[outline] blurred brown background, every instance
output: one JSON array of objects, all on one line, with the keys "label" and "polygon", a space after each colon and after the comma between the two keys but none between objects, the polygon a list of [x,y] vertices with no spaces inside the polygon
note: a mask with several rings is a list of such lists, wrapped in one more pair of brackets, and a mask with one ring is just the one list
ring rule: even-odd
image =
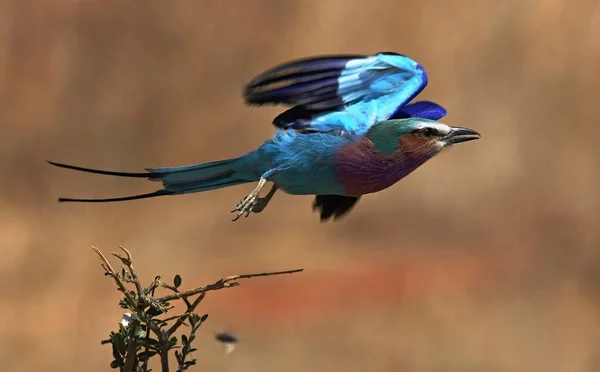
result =
[{"label": "blurred brown background", "polygon": [[[108,252],[121,243],[132,250],[139,271],[149,281],[156,273],[168,278],[181,273],[185,287],[208,283],[226,275],[303,267],[307,271],[293,276],[257,279],[237,288],[208,295],[201,310],[211,314],[198,341],[199,370],[226,371],[570,371],[600,371],[600,175],[597,114],[600,77],[600,2],[592,0],[354,1],[126,1],[0,0],[0,273],[0,358],[2,371],[108,371],[110,348],[98,345],[122,316],[112,281],[104,278],[90,244]],[[57,204],[57,196],[105,197],[153,191],[156,183],[83,174],[50,167],[45,159],[109,169],[138,171],[147,166],[171,166],[229,158],[253,149],[274,132],[270,122],[282,107],[250,108],[241,103],[241,86],[257,73],[280,62],[309,55],[337,53],[372,53],[390,50],[408,55],[425,65],[431,82],[420,98],[437,100],[450,110],[443,122],[478,129],[484,138],[447,151],[392,188],[364,198],[348,217],[334,224],[321,224],[310,208],[312,198],[278,194],[265,212],[232,224],[228,211],[253,187],[248,185],[201,194],[104,205]],[[234,331],[243,341],[229,357],[212,338],[212,331]]]}]

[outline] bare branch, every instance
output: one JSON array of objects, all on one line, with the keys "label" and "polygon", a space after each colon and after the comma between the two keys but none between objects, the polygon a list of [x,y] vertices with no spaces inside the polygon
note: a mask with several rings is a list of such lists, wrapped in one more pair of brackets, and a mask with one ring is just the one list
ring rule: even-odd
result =
[{"label": "bare branch", "polygon": [[166,295],[155,299],[162,302],[186,298],[198,294],[221,289],[233,287],[240,284],[235,280],[242,279],[246,279],[255,277],[259,277],[279,275],[298,273],[303,271],[305,269],[293,269],[295,270],[290,270],[274,272],[268,272],[252,274],[244,274],[231,276],[221,279],[214,283],[203,287],[199,287],[188,291],[175,293],[170,295]]},{"label": "bare branch", "polygon": [[130,305],[135,309],[137,309],[137,304],[135,300],[127,290],[120,277],[114,270],[106,258],[96,247],[92,246],[92,248],[96,253],[99,257],[102,262],[102,266],[108,276],[111,276],[115,281],[119,289],[125,296]]},{"label": "bare branch", "polygon": [[127,257],[123,257],[113,253],[112,254],[120,259],[127,267],[130,273],[132,278],[132,282],[133,282],[139,295],[145,297],[144,291],[142,286],[136,273],[133,267],[132,261],[132,257],[129,251],[122,246],[118,245],[120,249],[125,252],[126,256]]}]

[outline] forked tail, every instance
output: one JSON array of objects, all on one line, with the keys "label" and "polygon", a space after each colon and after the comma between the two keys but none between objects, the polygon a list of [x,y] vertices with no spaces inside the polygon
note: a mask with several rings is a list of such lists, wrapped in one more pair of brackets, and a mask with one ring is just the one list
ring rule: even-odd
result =
[{"label": "forked tail", "polygon": [[59,198],[58,202],[111,202],[133,200],[168,195],[175,195],[207,191],[241,184],[256,181],[260,178],[241,170],[241,164],[244,158],[237,158],[200,164],[177,167],[147,168],[147,172],[134,173],[126,172],[119,172],[88,168],[48,161],[48,163],[58,167],[91,173],[123,177],[146,178],[152,181],[162,181],[163,189],[149,193],[113,198],[94,198],[90,199],[78,198]]}]

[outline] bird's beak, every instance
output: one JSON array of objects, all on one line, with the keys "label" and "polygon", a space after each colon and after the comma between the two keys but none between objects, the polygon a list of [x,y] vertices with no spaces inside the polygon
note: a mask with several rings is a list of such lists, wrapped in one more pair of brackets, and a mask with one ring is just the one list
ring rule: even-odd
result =
[{"label": "bird's beak", "polygon": [[459,127],[452,127],[450,132],[446,137],[445,135],[444,141],[448,144],[454,144],[478,139],[481,137],[479,133],[471,129]]}]

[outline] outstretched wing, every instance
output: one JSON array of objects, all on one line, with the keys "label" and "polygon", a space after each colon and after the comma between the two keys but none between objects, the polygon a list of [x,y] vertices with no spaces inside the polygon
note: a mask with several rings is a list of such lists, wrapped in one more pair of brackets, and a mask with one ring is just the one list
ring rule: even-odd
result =
[{"label": "outstretched wing", "polygon": [[[399,54],[387,52],[374,55],[338,55],[314,57],[289,62],[270,69],[253,79],[244,89],[244,100],[251,105],[280,104],[294,106],[275,118],[273,124],[281,128],[306,129],[321,131],[343,130],[348,132],[363,133],[376,122],[406,115],[420,114],[437,116],[446,114],[444,108],[432,102],[417,102],[413,108],[406,104],[422,91],[427,84],[427,75],[422,66],[410,58]],[[416,104],[425,104],[426,109]]]}]

